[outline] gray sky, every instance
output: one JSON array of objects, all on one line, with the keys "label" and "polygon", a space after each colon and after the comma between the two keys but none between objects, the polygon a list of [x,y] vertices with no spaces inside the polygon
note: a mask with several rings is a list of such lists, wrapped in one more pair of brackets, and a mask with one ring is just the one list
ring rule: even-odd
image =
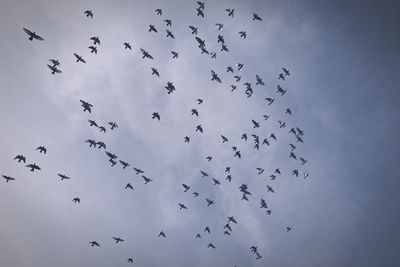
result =
[{"label": "gray sky", "polygon": [[[399,160],[399,79],[397,74],[399,55],[399,4],[394,1],[211,1],[205,4],[205,18],[196,17],[196,1],[21,1],[1,0],[0,5],[1,44],[0,91],[1,132],[0,174],[15,177],[16,181],[0,182],[0,266],[125,266],[131,256],[137,266],[397,266],[400,261],[397,250],[400,245],[398,193],[399,183],[396,164]],[[106,142],[108,150],[136,167],[140,167],[154,182],[147,184],[129,167],[123,171],[120,164],[111,168],[104,151],[88,147],[87,138]],[[297,143],[296,154],[309,160],[304,166],[288,157],[291,143],[297,142],[288,129],[298,126],[305,131],[304,144]],[[261,140],[274,132],[279,140],[254,151],[252,138],[245,142],[239,138],[243,132],[259,135]],[[198,26],[199,38],[206,39],[207,50],[217,52],[216,60],[201,54],[188,25]],[[233,94],[229,86],[236,83],[225,67],[244,62],[241,83]],[[28,163],[36,162],[43,170],[33,173],[12,159],[18,154],[25,154]],[[115,120],[120,128],[104,133],[88,125],[89,118],[102,125]],[[60,59],[62,74],[52,75],[46,65],[50,58]],[[229,215],[238,219],[230,237],[222,234]],[[97,55],[92,55],[88,48],[92,35],[101,39]],[[35,31],[46,40],[30,42],[22,27]],[[249,202],[242,201],[238,186],[248,184],[251,194]],[[175,39],[166,38],[164,19],[171,19]],[[94,105],[92,113],[82,112],[79,99],[87,100]],[[211,179],[201,178],[200,169],[221,181],[221,186],[213,186]],[[272,211],[269,217],[259,208],[260,198],[264,198]],[[251,82],[255,93],[246,99],[242,83]],[[230,52],[221,52],[217,34],[223,34]],[[292,72],[285,82],[277,79],[283,65]],[[310,172],[308,179],[290,175],[293,169]],[[216,71],[222,79],[221,85],[211,81],[210,70]],[[258,261],[248,249],[255,244],[263,258]],[[141,59],[140,47],[148,50],[155,60]],[[225,166],[232,166],[232,183],[225,181]],[[168,96],[164,87],[170,80],[177,90]],[[234,144],[240,149],[243,159],[234,158],[231,148]],[[284,97],[275,93],[277,83],[288,90]],[[283,172],[275,181],[268,180],[276,167]],[[40,145],[46,145],[48,152],[45,156],[34,150]],[[73,53],[81,54],[88,63],[76,63]],[[256,86],[255,74],[262,76],[266,86]],[[82,13],[87,9],[93,9],[94,19],[87,19]],[[56,173],[64,173],[73,179],[61,182]],[[235,8],[234,19],[227,16],[225,8]],[[251,118],[261,122],[261,128],[252,129]],[[263,18],[262,22],[251,21],[253,11]],[[111,236],[121,236],[126,242],[115,244]],[[94,249],[87,243],[96,239],[102,246]],[[154,24],[159,33],[148,33],[148,24]],[[239,38],[237,31],[247,30],[247,40]],[[268,107],[264,97],[275,97],[275,103]],[[216,205],[206,207],[205,198],[215,199]],[[151,120],[154,110],[160,113],[161,121]],[[160,78],[151,75],[151,66],[160,71]],[[177,202],[185,203],[190,209],[180,211]],[[191,108],[198,108],[199,118],[190,115]],[[204,134],[195,133],[195,126],[203,125]],[[132,51],[123,49],[123,42],[131,42]],[[166,239],[156,238],[161,229],[168,235]],[[276,193],[266,193],[266,184],[272,185]],[[162,18],[154,14],[155,8],[163,8]],[[179,51],[179,59],[172,59],[171,50]],[[134,192],[123,188],[129,181],[134,187]],[[278,120],[286,121],[286,128],[280,130]],[[73,197],[81,197],[81,204],[71,203]],[[266,169],[262,175],[257,175],[256,166]],[[182,183],[190,185],[191,189],[184,194]],[[203,232],[204,226],[211,226],[211,235]],[[222,144],[220,134],[229,138],[229,142]],[[183,141],[185,135],[192,137],[189,145]],[[292,117],[284,113],[289,106],[293,112]],[[216,246],[216,250],[206,248],[210,241]],[[224,23],[220,33],[214,23]],[[204,98],[204,104],[197,105],[196,98]],[[263,121],[262,114],[270,114],[270,119]],[[213,156],[211,163],[204,160],[207,155]],[[197,199],[192,196],[194,190],[201,194]],[[284,231],[287,225],[293,226],[291,232]],[[203,236],[200,240],[194,238],[198,232]]]}]

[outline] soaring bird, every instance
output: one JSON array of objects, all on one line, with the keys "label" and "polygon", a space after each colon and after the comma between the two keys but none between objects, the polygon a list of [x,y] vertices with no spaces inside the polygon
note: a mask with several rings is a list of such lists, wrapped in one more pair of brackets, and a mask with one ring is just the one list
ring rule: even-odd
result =
[{"label": "soaring bird", "polygon": [[116,242],[117,243],[125,241],[124,240],[118,237],[112,237],[112,240],[113,238]]},{"label": "soaring bird", "polygon": [[31,41],[33,41],[33,39],[39,40],[43,41],[41,40],[45,40],[40,36],[36,34],[36,33],[29,30],[25,28],[23,28],[24,32],[30,36],[28,39]]},{"label": "soaring bird", "polygon": [[14,159],[14,160],[18,160],[18,162],[21,162],[21,160],[24,164],[26,162],[26,158],[21,154],[22,155],[17,155]]},{"label": "soaring bird", "polygon": [[92,10],[87,10],[85,12],[84,10],[84,14],[87,16],[85,17],[89,17],[93,19],[93,14]]},{"label": "soaring bird", "polygon": [[40,153],[42,153],[46,154],[47,153],[47,149],[43,146],[40,146],[36,148],[37,151],[38,149]]},{"label": "soaring bird", "polygon": [[61,176],[61,181],[65,179],[71,179],[71,178],[63,174],[57,174],[60,178]]},{"label": "soaring bird", "polygon": [[94,246],[100,247],[99,243],[96,241],[92,241],[88,243],[91,244],[92,248]]},{"label": "soaring bird", "polygon": [[190,188],[191,187],[185,184],[182,184],[182,185],[184,188],[184,192],[187,192]]},{"label": "soaring bird", "polygon": [[211,243],[209,243],[207,247],[210,248],[210,247],[215,249],[216,247]]},{"label": "soaring bird", "polygon": [[260,17],[255,13],[253,13],[253,21],[256,20],[262,21],[262,18]]},{"label": "soaring bird", "polygon": [[10,180],[11,181],[16,179],[10,176],[2,175],[2,177],[6,180],[7,184]]},{"label": "soaring bird", "polygon": [[97,47],[93,46],[89,46],[88,48],[91,49],[91,53],[93,53],[97,54]]},{"label": "soaring bird", "polygon": [[153,112],[152,115],[152,119],[156,119],[155,118],[159,120],[160,122],[160,116],[158,112]]},{"label": "soaring bird", "polygon": [[25,166],[31,169],[29,170],[33,172],[35,171],[33,170],[41,170],[41,168],[37,165],[34,163],[33,164],[29,164]]},{"label": "soaring bird", "polygon": [[132,185],[129,183],[125,186],[125,189],[129,189],[128,188],[132,190],[134,190]]},{"label": "soaring bird", "polygon": [[161,231],[158,236],[158,237],[162,236],[162,237],[166,238],[166,236],[164,232],[162,231]]},{"label": "soaring bird", "polygon": [[85,112],[87,110],[90,114],[91,112],[91,108],[94,106],[88,102],[81,100],[80,99],[81,105],[84,109],[83,111]]},{"label": "soaring bird", "polygon": [[100,41],[99,37],[91,37],[90,40],[92,40],[94,45],[99,44],[100,46]]},{"label": "soaring bird", "polygon": [[76,58],[77,59],[76,62],[80,62],[79,61],[83,63],[86,63],[86,61],[79,55],[75,53],[74,54],[74,55]]},{"label": "soaring bird", "polygon": [[206,197],[207,207],[209,207],[209,206],[214,204],[214,201],[207,198]]},{"label": "soaring bird", "polygon": [[123,48],[131,50],[132,48],[130,44],[128,43],[130,42],[125,42],[123,43],[125,47]]},{"label": "soaring bird", "polygon": [[180,208],[180,210],[183,209],[187,209],[187,208],[184,204],[178,203],[178,204]]},{"label": "soaring bird", "polygon": [[151,68],[152,72],[152,75],[157,75],[159,77],[160,76],[158,70],[154,68]]}]

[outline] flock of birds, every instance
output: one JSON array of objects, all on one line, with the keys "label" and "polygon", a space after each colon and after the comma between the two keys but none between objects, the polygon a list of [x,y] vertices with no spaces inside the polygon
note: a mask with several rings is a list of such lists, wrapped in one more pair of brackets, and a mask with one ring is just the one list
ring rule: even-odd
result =
[{"label": "flock of birds", "polygon": [[[119,163],[124,170],[131,166],[128,161],[120,159],[115,153],[111,153],[104,142],[90,139],[84,141],[92,148],[103,149],[112,168]],[[308,162],[304,157],[298,156],[296,148],[298,143],[303,143],[304,131],[298,127],[293,127],[289,131],[295,138],[295,144],[289,143],[288,159],[299,161],[301,167]],[[277,133],[272,133],[268,136],[262,137],[254,133],[241,133],[241,139],[246,143],[249,138],[253,138],[254,150],[259,150],[261,146],[270,146],[271,142],[277,142]],[[198,28],[189,24],[190,33],[194,35],[201,53],[216,58],[217,53],[208,51],[206,47],[206,40],[198,37]],[[237,89],[241,80],[240,72],[244,67],[244,63],[238,63],[235,67],[227,66],[225,72],[234,74],[235,84],[230,86],[233,93]],[[92,119],[88,119],[89,125],[104,133],[118,129],[118,124],[113,121],[108,122],[107,126],[101,125]],[[232,224],[239,223],[234,216],[228,216],[227,221],[223,228],[223,235],[231,236]],[[247,184],[243,184],[238,187],[242,195],[242,200],[247,202],[252,194]],[[94,43],[88,47],[91,53],[97,54],[101,42],[99,37],[94,36],[89,39]],[[136,166],[132,169],[136,175],[140,175],[146,185],[154,180],[145,175],[145,171]],[[50,59],[51,64],[47,65],[52,74],[63,72],[59,69],[60,63],[57,59]],[[23,28],[30,41],[36,40],[43,41],[42,37],[35,32]],[[218,34],[217,43],[221,45],[221,52],[230,52],[222,34]],[[255,92],[250,82],[244,82],[244,92],[248,99]],[[204,18],[205,3],[197,0],[196,15]],[[290,77],[290,71],[282,66],[282,72],[278,74],[278,81],[284,81]],[[93,104],[81,99],[80,103],[84,112],[92,113]],[[271,215],[272,211],[265,200],[260,198],[260,208],[265,210],[266,215]],[[299,169],[293,169],[290,173],[296,177],[301,175],[305,178],[309,177],[309,173]],[[261,259],[262,256],[256,245],[250,246],[250,252],[254,253],[256,259]],[[242,159],[242,153],[235,144],[232,148],[234,158]],[[211,69],[211,81],[223,83],[217,72]],[[231,167],[227,166],[224,171],[226,175],[225,179],[229,184],[232,180]],[[173,82],[167,82],[165,88],[168,94],[173,93],[176,89]],[[273,181],[283,172],[277,167],[268,177]],[[41,170],[40,166],[35,163],[24,165],[32,172]],[[255,119],[251,119],[250,124],[254,129],[261,128],[261,122]],[[276,94],[281,97],[288,91],[278,84]],[[273,97],[266,97],[265,101],[269,107],[279,99]],[[266,86],[263,80],[257,73],[255,86]],[[154,59],[150,53],[142,48],[140,48],[143,58]],[[15,156],[14,160],[26,164],[26,159],[23,154]],[[86,63],[85,59],[77,53],[73,53],[77,62]],[[39,153],[47,154],[47,148],[43,145],[36,148]],[[152,119],[162,120],[159,112],[154,111],[151,115]],[[93,19],[94,15],[92,10],[85,10],[84,15],[89,18]],[[204,127],[200,124],[195,127],[194,132],[203,133]],[[200,176],[204,178],[212,176],[205,170],[200,170]],[[93,247],[100,247],[100,241],[93,240],[88,243]],[[199,117],[199,111],[196,107],[190,110],[191,115]],[[266,184],[266,192],[276,193],[271,184]],[[166,37],[174,39],[174,34],[170,29],[166,29]],[[234,17],[235,9],[225,9],[229,17]],[[61,173],[57,173],[62,181],[71,179],[70,177]],[[183,182],[182,187],[184,192],[188,192],[192,187]],[[214,200],[205,197],[207,207],[215,204]],[[279,119],[278,123],[280,129],[287,127],[285,121]],[[211,178],[213,185],[218,187],[222,182],[215,178]],[[6,175],[2,175],[6,182],[13,181],[16,178]],[[178,202],[179,210],[188,209],[187,204]],[[148,31],[157,33],[156,25],[150,24]],[[261,17],[254,12],[252,21],[262,21]],[[258,175],[264,174],[265,169],[257,166],[256,171]],[[121,237],[111,237],[116,243],[125,242]],[[151,67],[152,75],[160,76],[159,70]],[[220,134],[222,143],[229,143],[229,138]],[[221,23],[215,23],[219,33],[225,26]],[[246,31],[237,32],[241,38],[246,39],[247,35]],[[123,42],[124,49],[133,49],[129,42]],[[172,20],[165,18],[166,26],[172,28]],[[285,116],[292,116],[292,110],[288,107],[285,111]],[[125,185],[126,190],[135,190],[130,182]],[[163,16],[162,8],[154,10],[156,15]],[[171,50],[172,58],[178,59],[179,53]],[[166,238],[167,234],[163,231],[159,231],[158,237]],[[211,234],[210,226],[206,226],[202,232]],[[184,136],[183,141],[190,144],[190,136]],[[73,197],[72,202],[77,203],[81,201],[79,197]],[[217,249],[213,243],[209,242],[207,248]],[[263,114],[262,119],[269,120],[269,114]],[[199,197],[199,192],[193,191],[192,193],[195,198]],[[202,234],[196,233],[194,239],[200,239]],[[292,226],[284,226],[287,232],[291,231]],[[213,161],[213,156],[207,156],[206,161]],[[199,98],[196,104],[201,105],[204,100]],[[133,258],[128,258],[128,262],[133,264]]]}]

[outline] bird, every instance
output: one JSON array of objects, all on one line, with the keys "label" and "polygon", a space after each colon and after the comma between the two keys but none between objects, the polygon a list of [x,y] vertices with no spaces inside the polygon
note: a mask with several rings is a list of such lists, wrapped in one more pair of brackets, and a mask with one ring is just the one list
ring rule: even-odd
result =
[{"label": "bird", "polygon": [[86,61],[79,55],[75,53],[74,54],[74,55],[76,58],[77,59],[76,62],[80,62],[79,61],[83,63],[86,63]]},{"label": "bird", "polygon": [[203,103],[203,99],[197,99],[199,105]]},{"label": "bird", "polygon": [[200,171],[200,173],[201,173],[203,178],[210,175],[207,174],[209,173],[203,172],[205,171]]},{"label": "bird", "polygon": [[128,188],[132,190],[134,190],[132,185],[129,183],[125,186],[125,189],[129,189]]},{"label": "bird", "polygon": [[94,246],[100,247],[100,244],[96,241],[92,241],[88,243],[91,244],[92,248]]},{"label": "bird", "polygon": [[292,228],[288,226],[286,228],[286,232],[292,231],[291,230]]},{"label": "bird", "polygon": [[194,197],[198,197],[199,195],[199,193],[197,192],[195,192],[193,193]]},{"label": "bird", "polygon": [[247,33],[246,35],[246,31],[241,31],[237,33],[241,36],[239,37],[243,37],[243,39],[246,39]]},{"label": "bird", "polygon": [[172,51],[171,52],[172,56],[173,54],[173,58],[178,58],[178,52]]},{"label": "bird", "polygon": [[266,184],[267,190],[267,192],[270,192],[275,193],[275,192],[271,186],[267,185]]},{"label": "bird", "polygon": [[241,158],[241,154],[239,150],[235,152],[234,157],[236,157],[236,156],[240,159]]},{"label": "bird", "polygon": [[87,10],[85,12],[84,10],[84,14],[87,16],[85,17],[89,17],[93,19],[93,14],[92,10]]},{"label": "bird", "polygon": [[196,115],[198,118],[199,114],[198,112],[197,109],[191,109],[191,115]]},{"label": "bird", "polygon": [[218,31],[219,31],[223,28],[224,24],[218,23],[217,23],[214,25],[218,27]]},{"label": "bird", "polygon": [[29,35],[29,38],[27,38],[31,41],[33,41],[33,39],[39,40],[41,41],[45,40],[43,38],[34,32],[31,31],[25,28],[23,28],[24,32]]},{"label": "bird", "polygon": [[167,35],[165,36],[168,37],[172,37],[170,38],[174,39],[174,36],[172,32],[168,30],[166,30]]},{"label": "bird", "polygon": [[307,164],[307,160],[305,160],[305,159],[301,157],[299,159],[302,163],[303,166],[306,162]]},{"label": "bird", "polygon": [[18,156],[14,157],[14,160],[18,160],[18,162],[19,162],[23,161],[21,162],[26,163],[26,159],[24,155],[23,157],[22,153],[21,155],[16,155]]},{"label": "bird", "polygon": [[191,187],[185,184],[182,184],[182,185],[184,188],[184,192],[187,192],[190,188]]},{"label": "bird", "polygon": [[123,48],[131,50],[132,49],[131,45],[127,42],[125,42],[123,43],[125,47]]},{"label": "bird", "polygon": [[91,49],[91,53],[93,53],[97,54],[97,48],[93,46],[90,46],[87,48]]},{"label": "bird", "polygon": [[161,16],[162,14],[162,9],[159,8],[155,10],[156,14]]},{"label": "bird", "polygon": [[144,173],[144,171],[138,168],[134,168],[136,167],[132,168],[135,170],[136,174],[137,175],[143,173]]},{"label": "bird", "polygon": [[2,175],[2,177],[6,180],[7,184],[10,180],[11,181],[16,179],[10,176]]},{"label": "bird", "polygon": [[92,139],[89,139],[84,142],[91,144],[90,145],[89,147],[93,147],[92,146],[95,148],[96,148],[97,142],[96,141]]},{"label": "bird", "polygon": [[144,178],[145,184],[146,184],[153,181],[152,179],[147,177],[143,175],[142,176],[143,180]]},{"label": "bird", "polygon": [[160,77],[158,70],[154,68],[151,68],[152,72],[152,75],[158,75],[156,76]]},{"label": "bird", "polygon": [[285,112],[286,114],[291,115],[292,113],[291,109],[289,108],[287,108]]},{"label": "bird", "polygon": [[204,232],[208,232],[210,235],[210,229],[207,225],[204,230]]},{"label": "bird", "polygon": [[158,236],[158,237],[162,236],[162,237],[166,238],[166,236],[164,232],[162,231],[161,231]]},{"label": "bird", "polygon": [[261,77],[260,79],[260,76],[256,74],[256,82],[257,80],[256,85],[266,86],[265,85],[265,84],[262,79]]},{"label": "bird", "polygon": [[189,143],[190,141],[190,137],[189,136],[185,136],[184,138],[184,142],[185,142]]},{"label": "bird", "polygon": [[80,100],[81,104],[81,106],[85,109],[83,110],[84,112],[87,111],[90,113],[91,113],[91,108],[94,106],[88,102],[84,101],[85,100]]},{"label": "bird", "polygon": [[214,204],[214,201],[207,198],[206,197],[207,207],[209,207],[209,206]]},{"label": "bird", "polygon": [[124,169],[129,166],[130,166],[130,164],[124,161],[120,160],[119,161],[123,167],[123,169]]},{"label": "bird", "polygon": [[262,18],[260,17],[255,13],[253,13],[253,21],[256,20],[262,21]]},{"label": "bird", "polygon": [[259,167],[255,169],[258,170],[258,175],[259,175],[264,172],[264,169]]},{"label": "bird", "polygon": [[172,24],[172,21],[169,19],[165,19],[164,22],[166,22],[166,26],[170,26],[171,28]]},{"label": "bird", "polygon": [[289,70],[283,67],[282,68],[283,72],[284,70],[284,75],[286,76],[290,76],[290,74]]},{"label": "bird", "polygon": [[224,227],[224,229],[229,229],[227,230],[232,231],[232,229],[229,223],[227,223]]},{"label": "bird", "polygon": [[224,231],[224,235],[231,235],[228,231]]},{"label": "bird", "polygon": [[197,125],[196,128],[196,132],[199,131],[202,133],[203,133],[203,130],[201,125]]},{"label": "bird", "polygon": [[156,119],[155,118],[159,120],[160,122],[160,116],[158,112],[153,112],[152,115],[152,119]]},{"label": "bird", "polygon": [[80,198],[76,197],[74,198],[73,198],[72,202],[76,203],[80,203]]},{"label": "bird", "polygon": [[233,216],[229,216],[227,217],[228,219],[228,223],[231,222],[235,223],[236,225],[237,223],[237,222]]},{"label": "bird", "polygon": [[183,209],[187,209],[187,208],[184,204],[178,203],[178,204],[180,208],[180,210]]},{"label": "bird", "polygon": [[228,138],[223,135],[221,135],[222,141],[222,143],[228,142]]},{"label": "bird", "polygon": [[200,16],[204,18],[204,13],[202,8],[198,7],[197,9],[196,7],[197,15],[198,16]]},{"label": "bird", "polygon": [[130,257],[127,261],[127,262],[132,263],[133,263],[133,259],[131,258]]},{"label": "bird", "polygon": [[205,158],[209,161],[213,160],[212,159],[212,156],[208,156]]},{"label": "bird", "polygon": [[99,44],[100,46],[100,41],[99,37],[91,37],[90,40],[92,40],[94,45]]},{"label": "bird", "polygon": [[35,171],[33,170],[41,170],[41,168],[37,165],[34,163],[33,164],[29,164],[25,166],[31,169],[29,170],[33,172]]},{"label": "bird", "polygon": [[66,179],[71,179],[71,178],[63,174],[57,174],[60,178],[61,176],[61,181],[62,181]]},{"label": "bird", "polygon": [[214,178],[212,178],[212,179],[214,183],[214,187],[216,185],[220,185],[220,184],[219,180],[218,180]]},{"label": "bird", "polygon": [[104,132],[105,133],[106,132],[106,128],[104,126],[100,126],[98,127],[100,130],[100,132]]},{"label": "bird", "polygon": [[103,148],[106,149],[106,144],[104,142],[100,141],[99,142],[95,142],[94,146],[96,146],[97,143],[99,149]]},{"label": "bird", "polygon": [[93,127],[98,127],[97,123],[93,120],[88,120],[90,126],[92,127],[95,126]]},{"label": "bird", "polygon": [[191,33],[195,35],[197,35],[198,31],[198,28],[193,26],[189,26],[189,28],[193,31]]},{"label": "bird", "polygon": [[107,123],[111,126],[111,130],[115,129],[113,128],[118,128],[118,125],[114,122],[111,122]]},{"label": "bird", "polygon": [[233,17],[234,15],[234,9],[225,9],[226,12],[228,12],[228,16],[229,16]]},{"label": "bird", "polygon": [[209,243],[207,247],[207,248],[211,248],[210,247],[215,249],[216,247],[211,243]]},{"label": "bird", "polygon": [[200,238],[201,238],[201,235],[198,233],[195,237],[195,239]]},{"label": "bird", "polygon": [[57,66],[52,66],[48,64],[47,63],[48,68],[53,72],[50,73],[54,74],[57,73],[61,73],[63,72],[56,67]]},{"label": "bird", "polygon": [[40,153],[42,153],[46,154],[47,152],[47,151],[46,147],[42,146],[40,146],[36,148],[37,151],[38,149]]},{"label": "bird", "polygon": [[149,32],[153,31],[157,33],[157,30],[154,25],[149,25]]},{"label": "bird", "polygon": [[113,238],[116,242],[117,243],[125,241],[124,240],[118,237],[112,237],[112,240]]}]

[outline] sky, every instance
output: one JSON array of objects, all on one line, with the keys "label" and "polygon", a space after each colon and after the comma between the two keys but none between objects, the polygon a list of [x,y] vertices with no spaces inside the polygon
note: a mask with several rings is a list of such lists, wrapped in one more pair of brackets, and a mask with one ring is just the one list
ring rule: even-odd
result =
[{"label": "sky", "polygon": [[[0,5],[1,44],[0,87],[0,174],[15,177],[16,181],[0,181],[0,266],[126,266],[130,257],[136,266],[397,266],[399,262],[400,233],[396,229],[400,222],[398,162],[400,158],[398,132],[400,123],[398,63],[399,59],[399,4],[395,1],[205,1],[205,18],[196,16],[196,1],[22,1],[1,0]],[[132,165],[125,169],[119,163],[112,168],[103,149],[89,148],[86,139],[106,142],[108,151]],[[198,36],[206,41],[206,49],[217,53],[215,60],[201,53],[188,25],[198,26]],[[255,151],[251,134],[259,135],[261,141],[272,133],[278,137]],[[36,162],[42,170],[33,172],[13,159],[18,153],[26,156],[27,164]],[[51,58],[59,59],[62,73],[53,75],[46,66]],[[308,160],[305,165],[289,157],[289,142],[296,145],[295,154]],[[299,126],[304,132],[304,144],[298,143],[289,130]],[[43,37],[44,41],[29,41],[22,28],[28,28]],[[97,56],[89,52],[92,36],[100,36]],[[246,183],[251,193],[248,202],[243,200],[238,187]],[[223,235],[228,216],[234,216],[238,223],[231,223],[231,236]],[[153,182],[147,184],[131,167],[140,167]],[[254,93],[249,99],[244,93],[243,82],[251,82]],[[230,52],[221,52],[217,34],[223,35]],[[79,99],[93,103],[92,113],[83,112]],[[106,134],[89,125],[89,119],[107,127]],[[268,216],[260,206],[260,198],[265,199],[272,213]],[[277,79],[283,66],[291,71],[284,81]],[[307,179],[291,175],[293,169],[309,173]],[[169,95],[163,87],[172,81],[177,90]],[[223,83],[211,82],[211,69],[218,74]],[[283,172],[273,182],[269,177],[277,167]],[[139,48],[149,51],[154,59],[143,59]],[[262,257],[259,261],[249,249],[256,245]],[[242,158],[233,157],[232,145],[241,150]],[[231,167],[232,182],[225,181],[227,165]],[[282,96],[275,92],[278,84],[288,91]],[[263,79],[265,86],[256,86],[256,73]],[[235,8],[234,18],[227,17],[226,8]],[[81,55],[87,63],[77,63],[73,53]],[[152,112],[159,112],[161,121],[151,120]],[[35,149],[43,144],[47,149],[46,156]],[[117,121],[118,129],[110,130],[109,121]],[[252,21],[253,11],[262,17],[262,21]],[[268,107],[265,97],[275,97],[275,102]],[[85,17],[83,11],[93,10],[93,19]],[[148,32],[149,24],[154,24],[159,33]],[[151,75],[151,67],[159,69],[160,77]],[[175,39],[166,38],[166,28],[173,32]],[[57,173],[65,174],[72,179],[61,181]],[[97,240],[102,247],[90,247],[91,240]],[[237,33],[243,30],[248,33],[245,41]],[[225,72],[228,65],[234,67],[235,74]],[[215,204],[207,208],[206,198],[214,200]],[[242,133],[248,133],[249,141],[240,140]],[[172,27],[167,27],[163,19],[172,19]],[[132,50],[125,50],[123,42],[130,42]],[[178,51],[179,59],[173,59],[170,51]],[[199,170],[206,171],[211,177],[202,178]],[[222,184],[213,186],[211,178],[217,178]],[[184,203],[189,209],[180,211],[178,203]],[[260,122],[260,128],[253,128],[252,119]],[[162,17],[155,14],[156,8],[163,8]],[[199,111],[199,117],[190,114],[193,107]],[[133,184],[134,191],[123,188],[127,183]],[[274,187],[275,193],[267,192],[266,184]],[[237,71],[236,63],[244,63],[243,70]],[[200,123],[205,133],[194,132]],[[126,240],[116,245],[113,236]],[[279,120],[287,122],[285,128],[279,128]],[[166,238],[158,238],[159,231],[165,231]],[[184,193],[183,184],[191,185],[189,191]],[[79,204],[71,203],[76,196],[82,200]],[[257,175],[257,167],[266,169],[261,175]],[[231,93],[229,85],[237,85],[237,90]],[[220,32],[214,23],[224,23]],[[234,75],[241,75],[240,83],[235,82]],[[211,234],[203,232],[206,225],[210,227]],[[190,143],[184,143],[184,136],[190,136]],[[217,249],[206,248],[211,241]],[[292,109],[292,115],[284,114],[287,108]],[[230,140],[223,144],[220,135]],[[196,102],[199,97],[205,101],[200,105]],[[194,239],[199,232],[202,239]]]}]

